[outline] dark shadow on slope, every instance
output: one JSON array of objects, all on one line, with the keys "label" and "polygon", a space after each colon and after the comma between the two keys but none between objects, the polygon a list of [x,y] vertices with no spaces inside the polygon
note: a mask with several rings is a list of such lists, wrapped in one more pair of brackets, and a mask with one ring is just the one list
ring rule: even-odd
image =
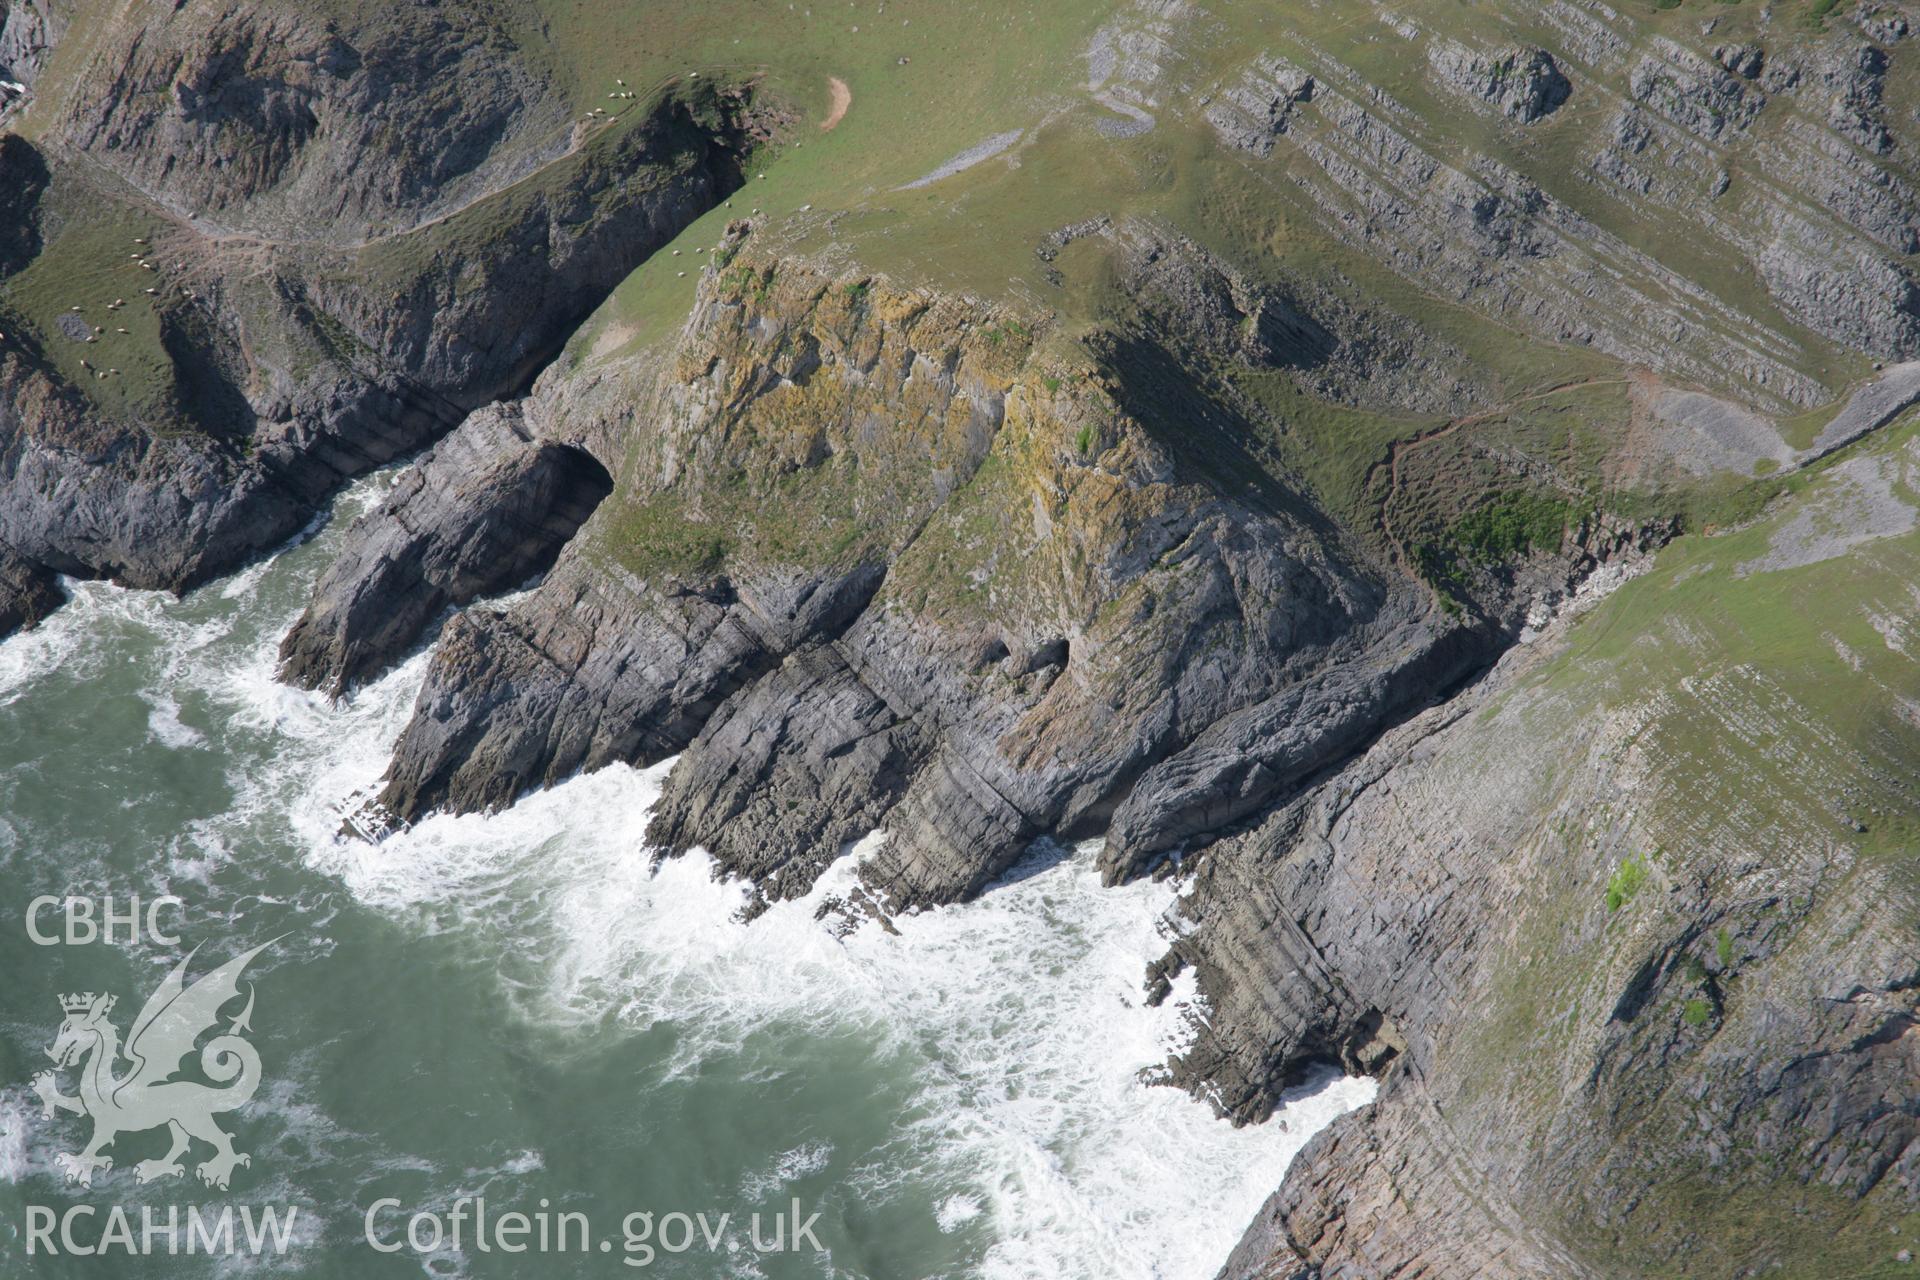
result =
[{"label": "dark shadow on slope", "polygon": [[1262,445],[1262,429],[1230,393],[1214,392],[1163,345],[1133,328],[1104,333],[1088,343],[1103,372],[1106,389],[1120,406],[1171,453],[1187,474],[1184,478],[1205,484],[1225,499],[1299,524],[1330,550],[1343,548],[1348,541],[1330,518],[1279,477],[1281,465]]},{"label": "dark shadow on slope", "polygon": [[39,201],[50,180],[49,170],[42,153],[18,135],[0,135],[0,279],[22,269],[40,254],[42,245],[38,212]]}]

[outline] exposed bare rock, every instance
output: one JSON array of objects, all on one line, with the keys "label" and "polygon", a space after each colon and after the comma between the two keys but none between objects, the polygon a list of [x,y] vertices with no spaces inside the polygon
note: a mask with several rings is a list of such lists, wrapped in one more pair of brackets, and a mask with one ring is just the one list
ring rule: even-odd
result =
[{"label": "exposed bare rock", "polygon": [[[1904,255],[1920,250],[1920,194],[1896,171],[1873,163],[1842,139],[1802,119],[1794,119],[1777,136],[1757,143],[1757,154],[1769,170],[1791,180],[1793,187],[1818,197],[1824,208],[1846,224],[1885,248]],[[1807,220],[1782,213],[1771,217],[1774,226],[1793,226],[1795,239],[1808,249],[1820,250],[1837,259],[1851,246]]]},{"label": "exposed bare rock", "polygon": [[[1225,1274],[1379,1275],[1419,1262],[1451,1274],[1511,1277],[1645,1274],[1682,1255],[1724,1274],[1823,1249],[1808,1237],[1733,1239],[1718,1207],[1676,1222],[1672,1197],[1710,1186],[1715,1207],[1755,1193],[1780,1212],[1900,1222],[1912,1210],[1920,1102],[1914,1094],[1913,991],[1920,963],[1907,920],[1913,892],[1888,862],[1850,849],[1831,807],[1857,778],[1854,804],[1908,794],[1914,759],[1891,737],[1840,744],[1806,700],[1774,681],[1757,653],[1728,654],[1668,688],[1636,684],[1630,658],[1568,672],[1566,641],[1552,634],[1461,696],[1390,731],[1359,760],[1249,833],[1208,848],[1163,974],[1193,966],[1212,1013],[1181,1067],[1186,1079],[1235,1115],[1258,1116],[1311,1065],[1370,1054],[1387,1079],[1375,1107],[1337,1122],[1305,1149]],[[1715,643],[1679,621],[1639,644],[1679,644],[1711,654]],[[1788,775],[1771,772],[1783,735],[1801,745]],[[1618,867],[1639,859],[1651,881],[1622,890]],[[1705,783],[1693,764],[1710,756],[1716,775]]]},{"label": "exposed bare rock", "polygon": [[1226,144],[1264,157],[1273,151],[1276,136],[1285,133],[1297,107],[1311,100],[1315,86],[1312,76],[1280,56],[1265,55],[1207,109],[1206,118]]},{"label": "exposed bare rock", "polygon": [[1437,77],[1450,89],[1490,106],[1522,124],[1534,123],[1555,111],[1571,97],[1572,86],[1549,52],[1542,49],[1514,48],[1491,54],[1477,51],[1453,41],[1436,38],[1427,44],[1427,58]]},{"label": "exposed bare rock", "polygon": [[[126,422],[93,406],[39,355],[61,332],[12,334],[0,358],[0,472],[8,486],[0,536],[25,558],[58,572],[182,590],[283,542],[346,480],[428,443],[483,403],[518,391],[624,274],[740,182],[739,161],[760,121],[746,92],[713,81],[694,85],[599,139],[553,154],[508,144],[554,123],[523,83],[528,72],[481,65],[462,78],[431,62],[451,47],[403,24],[443,22],[440,11],[410,11],[392,33],[371,17],[364,51],[339,24],[323,29],[287,9],[249,5],[194,9],[175,24],[156,9],[114,26],[96,55],[118,68],[72,93],[49,134],[121,173],[137,195],[87,189],[89,170],[65,164],[43,183],[49,152],[8,136],[0,164],[21,178],[1,195],[21,216],[0,239],[0,258],[34,252],[42,203],[149,198],[184,214],[156,252],[156,309],[173,378],[167,422]],[[555,180],[507,202],[470,202],[542,160]],[[463,57],[506,57],[498,42],[469,32]],[[226,162],[243,137],[245,165]],[[505,138],[499,155],[473,143]]]},{"label": "exposed bare rock", "polygon": [[1823,457],[1881,427],[1920,400],[1920,360],[1891,367],[1856,390],[1824,426],[1802,457],[1808,459]]},{"label": "exposed bare rock", "polygon": [[86,152],[171,208],[234,230],[329,245],[410,227],[453,210],[557,158],[568,149],[569,108],[482,10],[464,6],[389,7],[345,26],[292,6],[224,2],[159,15],[115,43],[99,73],[103,89],[72,104],[59,132],[65,145]]},{"label": "exposed bare rock", "polygon": [[1782,235],[1759,250],[1754,263],[1771,292],[1789,301],[1803,318],[1876,354],[1905,358],[1920,353],[1920,285],[1903,267],[1878,256],[1859,258],[1851,264],[1805,253],[1804,244],[1790,234],[1800,228],[1783,219]]},{"label": "exposed bare rock", "polygon": [[502,807],[529,789],[614,761],[654,761],[685,749],[726,696],[764,673],[810,636],[835,633],[872,593],[877,577],[863,570],[830,579],[768,581],[765,596],[736,593],[723,584],[649,586],[623,574],[584,572],[571,564],[555,572],[539,590],[504,613],[485,610],[457,614],[445,630],[413,719],[401,737],[375,819],[408,822],[435,808],[470,811]]},{"label": "exposed bare rock", "polygon": [[[1482,306],[1535,332],[1641,360],[1657,349],[1657,362],[1709,386],[1758,385],[1785,404],[1808,404],[1822,397],[1816,383],[1794,367],[1794,340],[1732,310],[1591,221],[1516,170],[1487,159],[1466,170],[1442,159],[1412,135],[1410,113],[1376,91],[1364,97],[1328,87],[1320,76],[1315,93],[1290,113],[1284,138],[1310,163],[1276,171],[1276,182],[1299,189],[1334,232],[1446,296]],[[1898,310],[1877,326],[1876,336],[1892,347],[1917,340],[1913,319]],[[1269,59],[1262,59],[1239,82],[1253,102],[1271,102]],[[1650,66],[1645,81],[1650,98],[1680,82]],[[1808,279],[1782,285],[1815,293],[1820,285]],[[1861,308],[1883,316],[1885,303],[1862,301]]]},{"label": "exposed bare rock", "polygon": [[1381,726],[1381,707],[1410,707],[1450,686],[1488,646],[1487,639],[1456,632],[1437,642],[1430,628],[1410,619],[1398,626],[1383,625],[1383,639],[1367,648],[1364,660],[1221,718],[1183,750],[1148,769],[1115,814],[1102,855],[1102,870],[1111,882],[1128,879],[1151,867],[1153,857],[1191,838],[1221,829],[1264,809],[1330,761],[1351,751]]},{"label": "exposed bare rock", "polygon": [[1575,0],[1545,0],[1538,8],[1542,21],[1555,30],[1566,51],[1579,61],[1598,71],[1616,75],[1623,67],[1632,43],[1628,33],[1620,29],[1619,15],[1608,6],[1583,4]]},{"label": "exposed bare rock", "polygon": [[1901,5],[1894,3],[1879,3],[1873,0],[1850,7],[1849,16],[1870,38],[1883,44],[1892,45],[1907,37],[1911,31],[1911,20]]},{"label": "exposed bare rock", "polygon": [[1663,39],[1654,41],[1653,51],[1636,64],[1627,85],[1633,99],[1694,135],[1709,141],[1720,141],[1749,127],[1765,104],[1764,96],[1721,66],[1673,42]]},{"label": "exposed bare rock", "polygon": [[1194,359],[1254,369],[1286,369],[1304,386],[1336,402],[1426,412],[1457,412],[1485,398],[1487,390],[1462,375],[1468,363],[1457,348],[1426,333],[1405,318],[1330,288],[1260,281],[1187,238],[1160,227],[1129,221],[1114,226],[1110,221],[1088,233],[1102,234],[1118,248],[1116,267],[1123,288],[1153,328]]},{"label": "exposed bare rock", "polygon": [[1766,56],[1764,48],[1758,44],[1718,45],[1713,51],[1714,59],[1728,71],[1746,80],[1757,80],[1766,66]]},{"label": "exposed bare rock", "polygon": [[1892,149],[1894,141],[1882,118],[1888,57],[1884,51],[1872,44],[1861,44],[1852,48],[1832,51],[1820,68],[1821,85],[1830,93],[1828,121],[1834,130],[1872,152],[1884,154]]},{"label": "exposed bare rock", "polygon": [[1705,393],[1670,390],[1661,392],[1650,409],[1659,426],[1652,445],[1662,465],[1676,465],[1695,475],[1707,475],[1720,470],[1748,476],[1765,463],[1777,468],[1792,466],[1795,454],[1773,422]]},{"label": "exposed bare rock", "polygon": [[[1595,0],[1294,7],[1270,23],[1238,6],[1128,0],[1092,29],[1084,58],[1019,63],[1042,87],[994,126],[1006,165],[783,199],[824,172],[793,157],[719,244],[668,244],[741,187],[756,148],[793,122],[774,95],[794,67],[682,69],[580,116],[590,74],[538,6],[217,0],[76,10],[67,0],[0,0],[0,125],[0,221],[0,635],[46,616],[67,574],[184,591],[284,542],[352,476],[412,456],[379,508],[355,525],[281,649],[286,679],[343,694],[433,640],[419,697],[357,832],[498,807],[583,770],[675,757],[645,836],[662,857],[702,847],[766,903],[804,894],[854,840],[886,833],[860,870],[867,908],[904,911],[980,894],[1040,837],[1103,837],[1106,877],[1187,876],[1154,989],[1191,974],[1208,1014],[1168,1073],[1240,1122],[1266,1118],[1290,1084],[1332,1065],[1381,1077],[1380,1100],[1308,1145],[1227,1266],[1231,1280],[1761,1274],[1830,1223],[1906,1224],[1920,1207],[1920,961],[1909,849],[1915,791],[1911,455],[1860,443],[1920,402],[1920,227],[1906,6],[1868,0],[1822,15],[1778,3],[1668,12]],[[45,286],[131,279],[141,294],[143,381],[123,398],[91,358],[114,322]],[[1675,550],[1687,570],[1586,632],[1554,619],[1635,572],[1690,519],[1720,528]],[[1833,598],[1817,647],[1771,669],[1795,624]],[[1794,1223],[1794,1241],[1746,1243],[1755,1205]],[[1827,495],[1756,537],[1759,522],[1819,484]],[[958,213],[925,239],[901,230],[945,200]],[[1808,445],[1802,416],[1846,396]],[[85,36],[76,75],[49,50]]]},{"label": "exposed bare rock", "polygon": [[1165,86],[1184,54],[1179,38],[1197,11],[1189,0],[1132,0],[1118,7],[1116,16],[1096,31],[1086,50],[1087,88],[1094,101],[1113,114],[1094,118],[1095,128],[1105,136],[1115,139],[1140,136],[1154,129]]},{"label": "exposed bare rock", "polygon": [[30,101],[32,88],[53,49],[66,30],[69,20],[65,7],[50,0],[10,0],[0,6],[0,121]]},{"label": "exposed bare rock", "polygon": [[314,599],[281,646],[282,677],[306,687],[327,687],[336,693],[382,670],[418,640],[430,621],[444,610],[521,585],[550,565],[564,543],[612,488],[605,470],[580,448],[534,438],[516,406],[479,409],[402,476],[382,505],[355,523],[345,550],[316,585]]},{"label": "exposed bare rock", "polygon": [[64,602],[57,575],[41,566],[19,556],[10,549],[0,546],[0,639],[19,630],[37,625]]},{"label": "exposed bare rock", "polygon": [[[1285,1186],[1268,1199],[1222,1270],[1217,1280],[1344,1280],[1392,1274],[1413,1258],[1432,1275],[1487,1280],[1497,1277],[1553,1277],[1557,1280],[1597,1280],[1603,1273],[1528,1226],[1516,1205],[1460,1160],[1444,1120],[1412,1082],[1397,1074],[1375,1106],[1340,1117],[1311,1139],[1295,1159]],[[1411,1202],[1400,1188],[1420,1187],[1419,1200]]]}]

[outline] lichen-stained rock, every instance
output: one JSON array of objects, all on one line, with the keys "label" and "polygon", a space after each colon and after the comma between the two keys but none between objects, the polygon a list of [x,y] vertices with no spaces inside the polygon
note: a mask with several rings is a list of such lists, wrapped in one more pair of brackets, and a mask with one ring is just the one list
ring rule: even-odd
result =
[{"label": "lichen-stained rock", "polygon": [[[619,492],[590,520],[546,585],[502,615],[471,616],[448,636],[397,753],[383,801],[393,817],[500,804],[527,787],[611,759],[651,760],[684,749],[657,808],[652,837],[672,852],[700,844],[771,894],[799,894],[849,841],[884,826],[891,840],[864,870],[871,886],[898,907],[974,894],[1041,833],[1096,830],[1144,773],[1267,699],[1293,708],[1284,756],[1237,782],[1242,813],[1272,798],[1476,660],[1486,641],[1440,613],[1423,587],[1379,573],[1301,498],[1249,458],[1223,464],[1202,423],[1144,425],[1128,412],[1134,374],[1048,352],[1031,317],[724,247],[687,331],[643,372],[582,390],[556,372],[535,397],[612,445],[593,415],[620,412],[629,426]],[[1112,874],[1136,875],[1172,844],[1231,816],[1212,807],[1154,827]]]},{"label": "lichen-stained rock", "polygon": [[[727,71],[680,57],[707,10],[678,5],[667,28],[582,29],[550,4],[304,5],[282,0],[136,5],[0,0],[0,115],[0,484],[0,632],[56,605],[61,573],[181,590],[282,543],[347,479],[427,447],[329,570],[284,648],[290,678],[340,691],[390,665],[452,612],[363,829],[498,806],[585,768],[674,757],[645,842],[664,857],[699,846],[768,900],[800,894],[861,836],[886,833],[860,868],[868,909],[912,908],[978,893],[1037,837],[1104,837],[1106,874],[1187,876],[1154,990],[1191,975],[1207,1016],[1169,1073],[1241,1121],[1265,1117],[1290,1081],[1331,1064],[1382,1077],[1380,1100],[1308,1146],[1228,1269],[1236,1277],[1870,1274],[1915,1210],[1913,762],[1911,455],[1863,454],[1903,435],[1920,341],[1920,205],[1904,5],[1637,5],[1568,0],[1274,6],[1126,0],[1044,57],[965,62],[989,41],[888,58],[890,78],[1010,76],[994,161],[902,189],[955,116],[942,95],[856,91],[847,134],[794,131],[741,167],[788,117],[774,95],[833,67],[805,38]],[[1555,639],[1548,606],[1685,527],[1683,561],[1600,624]],[[89,357],[151,272],[150,382],[123,397]],[[752,173],[753,237],[677,238]],[[1846,498],[1755,532],[1820,485]],[[898,112],[862,138],[861,103]]]}]

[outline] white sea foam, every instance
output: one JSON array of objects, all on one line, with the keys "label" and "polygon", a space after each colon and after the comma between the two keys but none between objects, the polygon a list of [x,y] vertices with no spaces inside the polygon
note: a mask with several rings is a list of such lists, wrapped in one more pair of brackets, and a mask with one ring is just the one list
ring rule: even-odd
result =
[{"label": "white sea foam", "polygon": [[185,724],[180,717],[180,707],[171,697],[157,693],[149,696],[150,708],[148,719],[149,733],[163,745],[176,750],[202,746],[205,742],[204,736],[197,730]]},{"label": "white sea foam", "polygon": [[[1142,1000],[1144,968],[1168,943],[1161,917],[1177,889],[1148,883],[1103,889],[1088,845],[1063,858],[1043,850],[978,901],[901,919],[899,937],[870,926],[842,939],[814,917],[820,903],[849,884],[860,850],[838,863],[806,899],[778,904],[752,925],[737,920],[745,889],[714,880],[712,862],[700,853],[654,865],[641,833],[671,762],[645,771],[614,766],[529,797],[498,816],[435,817],[377,846],[328,840],[310,848],[311,864],[341,878],[358,899],[436,929],[484,930],[493,946],[525,949],[523,972],[545,974],[543,985],[510,993],[529,1016],[592,1022],[611,1009],[636,1027],[669,1022],[679,1029],[680,1070],[741,1048],[750,1034],[771,1025],[833,1033],[856,1027],[926,1057],[917,1124],[860,1176],[876,1196],[904,1182],[968,1176],[970,1190],[941,1200],[937,1224],[948,1233],[985,1213],[997,1238],[984,1269],[989,1276],[1211,1276],[1305,1139],[1339,1113],[1372,1099],[1372,1081],[1339,1079],[1292,1101],[1282,1122],[1236,1130],[1187,1095],[1142,1080],[1174,1050],[1188,1045],[1205,1013],[1190,975],[1158,1009]],[[792,1169],[769,1171],[775,1180],[802,1174],[806,1153],[792,1153]]]},{"label": "white sea foam", "polygon": [[[699,852],[655,866],[642,834],[671,762],[645,770],[615,766],[531,796],[497,816],[435,817],[376,846],[336,838],[342,815],[377,782],[426,671],[424,653],[344,701],[290,689],[273,679],[276,643],[303,602],[303,584],[262,564],[228,582],[206,603],[79,582],[71,605],[37,631],[0,646],[0,703],[54,670],[79,679],[126,663],[129,636],[156,651],[137,676],[153,736],[166,745],[226,750],[241,736],[270,744],[233,760],[229,811],[189,827],[169,851],[171,875],[204,881],[249,857],[256,828],[281,841],[290,829],[308,864],[362,903],[497,954],[504,998],[522,1017],[584,1029],[612,1015],[634,1029],[670,1023],[679,1073],[736,1053],[766,1027],[836,1036],[852,1031],[915,1063],[916,1096],[904,1130],[852,1172],[853,1192],[878,1196],[912,1183],[928,1189],[939,1232],[984,1231],[986,1276],[1210,1277],[1304,1140],[1337,1114],[1372,1098],[1372,1082],[1341,1079],[1291,1101],[1281,1122],[1235,1130],[1189,1096],[1142,1079],[1193,1036],[1207,1012],[1189,975],[1157,1009],[1142,1000],[1143,970],[1170,940],[1162,916],[1180,889],[1164,883],[1102,888],[1090,850],[1040,851],[978,901],[902,919],[898,937],[870,926],[843,937],[814,917],[825,898],[846,888],[877,836],[834,865],[807,899],[778,904],[750,926],[738,920],[744,888],[714,880],[711,860]],[[773,1190],[826,1169],[834,1148],[824,1135],[744,1175],[752,1190]],[[12,1122],[30,1098],[0,1096],[0,1175],[17,1179],[35,1155]],[[343,1140],[317,1111],[289,1131],[321,1151]],[[334,904],[312,905],[306,946],[323,946]],[[377,500],[385,486],[374,480],[341,501],[345,518]],[[514,1177],[536,1168],[515,1157],[491,1175]],[[79,883],[93,874],[77,854]]]},{"label": "white sea foam", "polygon": [[964,1194],[956,1194],[943,1201],[936,1212],[936,1222],[941,1232],[950,1234],[978,1217],[983,1209],[978,1197]]},{"label": "white sea foam", "polygon": [[783,1152],[773,1160],[765,1170],[751,1174],[742,1182],[741,1193],[744,1200],[755,1203],[773,1201],[791,1182],[820,1172],[827,1168],[834,1150],[833,1143],[817,1140]]},{"label": "white sea foam", "polygon": [[134,591],[102,583],[62,579],[69,602],[38,627],[0,643],[0,704],[12,702],[21,692],[57,670],[77,678],[98,675],[109,662],[128,662],[123,638],[130,626],[152,625],[161,619],[171,598],[162,592]]},{"label": "white sea foam", "polygon": [[0,1092],[0,1183],[16,1183],[28,1175],[32,1166],[31,1133],[38,1103],[23,1089]]}]

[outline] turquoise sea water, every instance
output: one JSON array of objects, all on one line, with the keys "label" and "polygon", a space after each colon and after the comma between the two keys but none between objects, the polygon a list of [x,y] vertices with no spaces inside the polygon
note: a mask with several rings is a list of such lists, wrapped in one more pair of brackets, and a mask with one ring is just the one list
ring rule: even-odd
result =
[{"label": "turquoise sea water", "polygon": [[[1142,1080],[1205,1012],[1186,988],[1157,1010],[1141,1001],[1143,967],[1164,948],[1170,885],[1101,889],[1086,851],[1042,851],[978,902],[846,934],[815,910],[850,873],[852,854],[814,897],[738,924],[739,887],[714,882],[701,855],[658,863],[640,839],[663,770],[605,769],[490,816],[432,820],[377,847],[337,838],[341,816],[378,777],[424,671],[425,655],[339,705],[272,681],[273,651],[344,526],[388,481],[360,484],[313,539],[185,599],[83,583],[55,620],[0,647],[0,1277],[314,1276],[1210,1277],[1310,1132],[1372,1094],[1368,1081],[1330,1081],[1294,1100],[1276,1123],[1235,1131],[1187,1095]],[[93,1120],[63,1112],[48,1120],[33,1089],[72,992],[113,992],[119,1032],[189,951],[188,980],[273,939],[243,977],[263,1080],[248,1104],[216,1118],[250,1158],[222,1192],[193,1176],[212,1149],[195,1146],[180,1178],[137,1183],[133,1166],[166,1150],[164,1128],[123,1134],[90,1188],[68,1183],[56,1160],[87,1142]],[[28,903],[38,897],[180,898],[157,921],[180,941],[38,946],[28,934]],[[143,1238],[143,1215],[183,1224],[191,1206],[210,1224],[232,1209],[237,1251],[170,1255],[164,1231]],[[475,1245],[473,1200],[491,1215],[528,1214],[527,1253]],[[284,1249],[246,1249],[243,1211],[294,1216]],[[762,1252],[776,1221],[790,1238],[794,1204],[812,1228],[795,1249]],[[551,1246],[560,1213],[572,1213],[564,1253]],[[42,931],[62,931],[58,906],[37,917]],[[124,1213],[131,1247],[112,1236],[114,1210]]]}]

